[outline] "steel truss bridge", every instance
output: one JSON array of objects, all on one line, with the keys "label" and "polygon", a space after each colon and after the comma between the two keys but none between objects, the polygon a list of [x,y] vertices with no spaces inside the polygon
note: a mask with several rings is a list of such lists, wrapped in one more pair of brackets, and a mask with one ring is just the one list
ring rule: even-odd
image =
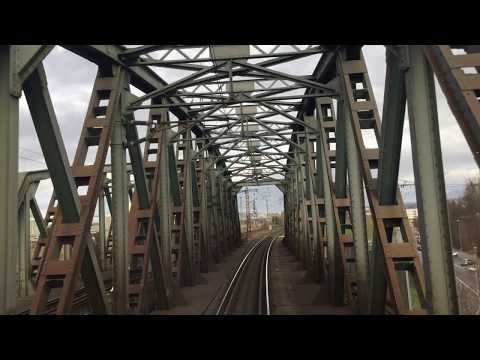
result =
[{"label": "steel truss bridge", "polygon": [[[28,314],[71,314],[80,290],[94,313],[148,313],[155,309],[175,307],[173,294],[179,287],[197,285],[200,273],[209,272],[213,264],[222,260],[241,240],[236,194],[245,186],[276,185],[284,194],[286,244],[318,282],[328,282],[332,304],[348,304],[360,314],[458,314],[458,305],[452,259],[434,83],[435,74],[475,158],[480,165],[480,46],[414,45],[385,46],[387,66],[382,115],[378,110],[361,46],[152,45],[134,46],[106,45],[63,46],[70,51],[98,65],[73,164],[69,163],[47,85],[47,78],[41,61],[53,50],[53,45],[4,45],[0,47],[0,215],[0,313],[15,313],[18,290],[33,294]],[[408,108],[422,251],[419,255],[397,183],[406,103]],[[18,174],[19,98],[24,93],[48,169]],[[40,181],[50,177],[54,190],[46,214],[42,214],[34,196]],[[288,64],[315,55],[319,60],[312,73],[294,76]],[[157,74],[160,67],[181,70],[189,74],[169,83]],[[40,232],[34,252],[30,254],[30,209]],[[100,237],[92,240],[91,227],[97,203],[100,210]],[[374,227],[372,240],[367,235],[365,200],[369,205]],[[415,292],[418,302],[416,308],[407,302],[407,292]],[[105,231],[105,206],[111,214],[111,227]],[[139,109],[149,114],[144,118],[137,116]]]}]

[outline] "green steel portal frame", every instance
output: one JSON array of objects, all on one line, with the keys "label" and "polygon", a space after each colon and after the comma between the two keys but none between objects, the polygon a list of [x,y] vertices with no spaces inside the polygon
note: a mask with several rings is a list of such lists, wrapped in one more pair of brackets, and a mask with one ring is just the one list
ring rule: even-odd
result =
[{"label": "green steel portal frame", "polygon": [[[54,45],[5,45],[0,48],[0,168],[6,176],[0,177],[0,313],[15,313],[18,297],[33,296],[30,314],[45,314],[49,298],[57,296],[56,314],[71,314],[76,290],[84,286],[93,313],[147,313],[155,309],[175,306],[175,293],[183,286],[195,286],[206,272],[240,243],[240,222],[236,196],[243,186],[276,185],[284,194],[285,216],[285,241],[315,280],[328,283],[333,305],[350,305],[360,314],[458,314],[434,84],[434,72],[476,160],[480,166],[480,46],[412,45],[385,46],[387,66],[382,118],[378,111],[361,46],[291,45],[147,45],[137,46],[103,45],[63,46],[99,66],[73,165],[69,163],[50,96],[42,62]],[[419,255],[398,186],[398,173],[406,103],[408,107],[422,251]],[[18,174],[18,106],[22,91],[26,98],[48,170]],[[313,73],[301,76],[277,69],[310,56],[320,57]],[[34,197],[39,182],[51,178],[54,191],[46,214],[42,214]],[[188,75],[168,84],[157,73],[156,68],[170,68],[188,71]],[[30,211],[40,232],[34,253],[30,255]],[[368,201],[374,231],[371,240],[367,234],[365,201]],[[98,205],[100,234],[94,239],[91,233],[92,219]],[[112,275],[113,289],[107,292],[104,281],[107,272]],[[106,203],[112,218],[110,228],[106,230]],[[138,119],[138,110],[149,110],[147,119]],[[146,127],[146,136],[139,139],[138,128]],[[143,94],[133,95],[131,85]]]}]

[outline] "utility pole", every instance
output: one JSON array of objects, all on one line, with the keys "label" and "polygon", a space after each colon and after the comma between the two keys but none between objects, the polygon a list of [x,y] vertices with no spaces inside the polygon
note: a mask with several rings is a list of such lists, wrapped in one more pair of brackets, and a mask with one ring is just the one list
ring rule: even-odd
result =
[{"label": "utility pole", "polygon": [[253,207],[252,211],[254,220],[254,226],[256,223],[257,216],[256,205],[256,200],[257,199],[253,198],[253,204],[252,209]]},{"label": "utility pole", "polygon": [[457,237],[459,244],[460,250],[463,251],[463,246],[460,235],[459,229],[460,219],[457,218],[455,221],[456,221],[456,229]]},{"label": "utility pole", "polygon": [[[246,226],[246,238],[247,242],[249,238],[249,233],[251,232],[252,228],[251,220],[250,207],[250,192],[252,192],[252,190],[247,187],[245,188],[246,189],[239,192],[245,194],[245,206]],[[255,209],[255,205],[254,203],[254,207]]]},{"label": "utility pole", "polygon": [[268,199],[268,198],[265,199],[266,203],[266,207],[267,215],[266,213],[268,219],[269,214]]},{"label": "utility pole", "polygon": [[249,191],[248,186],[245,190],[245,197],[246,203],[245,207],[246,215],[246,220],[247,238],[247,242],[248,240],[249,234],[251,230],[251,221],[249,203]]},{"label": "utility pole", "polygon": [[269,211],[268,196],[262,195],[264,196],[262,196],[266,203],[266,216],[268,219]]},{"label": "utility pole", "polygon": [[474,255],[474,266],[476,271],[476,275],[477,291],[478,292],[480,293],[480,285],[479,268],[477,252],[477,246],[475,246],[473,247]]},{"label": "utility pole", "polygon": [[273,221],[272,223],[271,221],[269,225],[269,211],[268,200],[268,196],[263,195],[264,201],[265,199],[266,207],[266,224],[269,229],[271,228],[269,226],[273,225]]}]

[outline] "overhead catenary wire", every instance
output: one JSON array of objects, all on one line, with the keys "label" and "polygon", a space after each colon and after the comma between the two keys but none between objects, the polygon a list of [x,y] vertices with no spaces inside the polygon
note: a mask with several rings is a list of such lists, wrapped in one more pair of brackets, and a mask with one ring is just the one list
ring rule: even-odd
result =
[{"label": "overhead catenary wire", "polygon": [[40,157],[43,157],[43,154],[42,154],[37,151],[31,150],[33,149],[26,148],[22,146],[19,146],[19,150],[20,149],[24,151],[27,151]]},{"label": "overhead catenary wire", "polygon": [[19,154],[19,158],[30,161],[38,163],[44,165],[46,165],[44,161],[40,161],[35,159],[33,159],[20,155]]}]

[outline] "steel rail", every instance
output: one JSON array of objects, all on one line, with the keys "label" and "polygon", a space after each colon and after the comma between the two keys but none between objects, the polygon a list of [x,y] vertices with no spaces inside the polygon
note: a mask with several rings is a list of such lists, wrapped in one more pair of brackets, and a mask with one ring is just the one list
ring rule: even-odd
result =
[{"label": "steel rail", "polygon": [[229,284],[229,285],[221,301],[217,310],[216,315],[218,315],[222,314],[223,309],[227,300],[231,293],[231,290],[238,279],[238,276],[244,268],[245,267],[243,267],[250,255],[268,236],[268,235],[263,239],[258,241],[249,251],[245,256],[238,268]]},{"label": "steel rail", "polygon": [[265,267],[265,290],[266,306],[266,310],[267,314],[265,315],[270,315],[270,306],[269,287],[269,281],[268,277],[269,271],[268,272],[269,266],[269,259],[271,248],[273,244],[273,242],[279,237],[273,237],[268,247],[266,256]]},{"label": "steel rail", "polygon": [[269,234],[262,239],[257,242],[248,252],[244,257],[242,261],[238,267],[227,289],[224,294],[215,314],[220,315],[225,314],[225,308],[227,304],[231,297],[233,289],[237,286],[240,275],[244,272],[246,268],[246,264],[252,259],[252,256],[269,237],[271,237],[270,243],[264,256],[266,260],[261,262],[265,264],[265,277],[266,281],[265,286],[266,295],[265,300],[266,304],[267,314],[268,316],[270,313],[269,297],[268,282],[268,258],[271,246],[276,237]]},{"label": "steel rail", "polygon": [[[87,291],[85,287],[81,287],[76,290],[73,300],[73,305],[72,309],[77,307],[81,305],[87,304],[89,299]],[[52,315],[56,313],[57,306],[59,301],[59,297],[58,296],[49,300],[46,305],[46,310],[43,315]],[[17,312],[16,315],[30,315],[30,309],[28,309]],[[107,288],[107,292],[112,284],[112,278],[105,280],[106,290]]]}]

